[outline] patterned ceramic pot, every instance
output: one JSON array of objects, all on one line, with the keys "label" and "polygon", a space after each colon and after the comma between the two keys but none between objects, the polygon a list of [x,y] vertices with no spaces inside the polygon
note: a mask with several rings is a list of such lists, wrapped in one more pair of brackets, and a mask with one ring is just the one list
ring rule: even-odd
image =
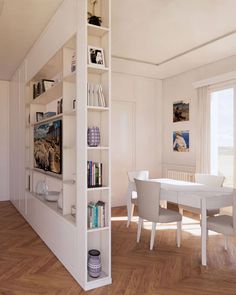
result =
[{"label": "patterned ceramic pot", "polygon": [[96,278],[100,276],[101,275],[101,271],[102,267],[101,262],[100,251],[93,249],[88,251],[88,273],[90,277]]},{"label": "patterned ceramic pot", "polygon": [[90,127],[88,128],[87,137],[87,142],[90,147],[95,147],[99,145],[100,141],[100,131],[98,127]]}]

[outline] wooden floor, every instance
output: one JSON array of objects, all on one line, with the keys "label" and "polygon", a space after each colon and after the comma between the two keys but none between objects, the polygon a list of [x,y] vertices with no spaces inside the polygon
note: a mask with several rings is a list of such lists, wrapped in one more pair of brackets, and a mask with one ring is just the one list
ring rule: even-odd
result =
[{"label": "wooden floor", "polygon": [[154,250],[149,252],[150,231],[148,222],[143,230],[140,243],[136,244],[136,222],[132,222],[130,228],[126,228],[126,210],[122,208],[113,209],[112,234],[112,273],[113,285],[86,292],[84,292],[47,247],[9,202],[0,202],[0,295],[57,294],[67,295],[88,294],[100,295],[113,294],[141,294],[178,295],[183,294],[187,295],[226,294],[236,294],[236,238],[229,238],[229,252],[223,251],[223,238],[219,235],[210,235],[208,242],[208,267],[203,269],[200,265],[200,244],[199,227],[193,219],[184,219],[181,249],[175,247],[175,231],[174,226],[161,227],[156,236]]}]

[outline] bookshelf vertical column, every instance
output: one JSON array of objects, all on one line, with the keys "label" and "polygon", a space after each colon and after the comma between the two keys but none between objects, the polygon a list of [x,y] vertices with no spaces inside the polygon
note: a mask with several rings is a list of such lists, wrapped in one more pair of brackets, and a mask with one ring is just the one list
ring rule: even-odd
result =
[{"label": "bookshelf vertical column", "polygon": [[[93,11],[92,3],[95,1],[88,0],[86,1],[79,1],[78,13],[80,14],[78,18],[77,53],[77,97],[78,101],[77,108],[77,148],[78,152],[77,163],[77,212],[78,238],[81,244],[81,237],[84,237],[79,256],[79,264],[83,265],[80,275],[86,290],[109,284],[111,283],[111,225],[110,221],[111,215],[111,176],[110,134],[111,116],[111,91],[110,83],[111,79],[110,40],[110,0],[103,0],[97,1]],[[88,268],[89,251],[94,249],[100,252],[102,270],[98,277],[94,278]],[[101,26],[87,23],[87,18],[88,12],[93,13],[97,16],[100,16],[102,21]],[[95,140],[90,140],[86,137],[89,129],[92,133],[96,129]]]}]

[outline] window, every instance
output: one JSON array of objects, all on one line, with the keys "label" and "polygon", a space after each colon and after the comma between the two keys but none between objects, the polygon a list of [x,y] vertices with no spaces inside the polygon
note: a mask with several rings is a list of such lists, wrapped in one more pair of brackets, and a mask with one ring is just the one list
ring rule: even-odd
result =
[{"label": "window", "polygon": [[226,178],[224,184],[226,186],[234,186],[235,182],[234,180],[235,168],[234,162],[235,162],[234,152],[235,142],[234,118],[236,113],[234,110],[235,106],[234,100],[235,90],[234,86],[229,86],[216,90],[212,90],[210,98],[211,98],[211,174],[224,175]]}]

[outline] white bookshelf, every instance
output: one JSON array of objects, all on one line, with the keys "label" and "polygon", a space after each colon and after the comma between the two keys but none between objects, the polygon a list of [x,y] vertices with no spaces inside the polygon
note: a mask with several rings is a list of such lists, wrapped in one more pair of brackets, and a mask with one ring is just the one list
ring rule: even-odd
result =
[{"label": "white bookshelf", "polygon": [[[33,197],[36,197],[42,201],[37,195],[35,189],[38,181],[45,181],[50,190],[63,191],[63,207],[59,209],[57,203],[43,201],[51,209],[58,212],[67,219],[71,219],[75,224],[75,219],[71,214],[71,207],[76,204],[76,172],[76,145],[76,118],[76,111],[73,107],[73,100],[76,99],[76,73],[69,71],[71,64],[72,55],[76,48],[71,48],[71,44],[76,44],[75,35],[46,63],[44,67],[38,71],[28,84],[29,90],[25,108],[26,110],[26,145],[27,149],[26,154],[26,166],[30,168],[26,172],[26,189],[31,191]],[[52,172],[36,168],[34,162],[34,128],[42,124],[46,124],[57,120],[61,120],[62,127],[61,144],[61,173],[57,174]],[[55,85],[34,98],[33,95],[33,85],[39,83],[43,79],[55,80]],[[55,115],[36,121],[36,112],[46,113],[47,112],[54,112]],[[59,113],[58,105],[62,99],[62,109]]]},{"label": "white bookshelf", "polygon": [[[88,290],[106,285],[111,283],[111,224],[110,220],[111,214],[111,137],[110,133],[111,117],[111,53],[110,38],[111,40],[110,0],[99,0],[96,6],[96,15],[101,16],[103,21],[100,27],[87,23],[87,12],[91,10],[90,0],[84,1],[73,1],[76,6],[77,24],[76,29],[63,44],[44,64],[32,77],[27,83],[27,95],[25,101],[25,192],[30,223],[84,289]],[[41,124],[46,124],[60,119],[62,123],[62,174],[57,174],[36,168],[34,164],[34,129]],[[88,229],[88,203],[101,201],[106,204],[106,226]],[[91,278],[87,272],[88,250],[97,249],[101,252],[102,272],[98,278]],[[87,87],[88,83],[98,84],[102,86],[106,106],[87,106]],[[87,166],[87,161],[92,161],[102,163],[102,186],[96,187],[88,187]],[[44,197],[36,193],[36,186],[39,181],[46,181],[50,191],[60,191],[63,195],[62,208],[59,208],[57,202],[48,202]],[[88,64],[88,45],[104,49],[105,63],[104,67]],[[87,129],[91,126],[98,126],[100,130],[101,141],[97,147],[90,147],[87,143]],[[55,80],[55,85],[33,99],[33,84],[37,84],[41,79]],[[36,121],[36,112],[56,112],[54,116]],[[72,57],[76,53],[76,70],[72,72],[71,65]],[[71,214],[71,207],[76,205],[76,217]],[[62,99],[62,111],[58,114],[58,103]],[[47,222],[51,222],[47,227]]]},{"label": "white bookshelf", "polygon": [[[88,290],[100,286],[106,285],[111,283],[111,225],[110,221],[111,195],[111,167],[110,140],[111,110],[110,112],[111,100],[111,85],[110,30],[110,0],[101,0],[96,7],[95,14],[102,17],[103,22],[101,27],[96,26],[89,24],[85,21],[79,21],[78,28],[82,41],[77,43],[78,52],[77,53],[78,67],[77,84],[77,91],[79,98],[77,106],[78,116],[77,116],[78,138],[77,145],[78,149],[77,168],[78,181],[77,186],[77,199],[78,215],[77,222],[79,231],[84,235],[85,239],[82,244],[78,259],[84,270],[85,289]],[[99,201],[106,203],[107,215],[106,226],[89,229],[87,224],[88,216],[87,206],[91,202],[95,203]],[[88,250],[95,249],[99,250],[101,254],[102,272],[98,279],[91,278],[87,272]],[[88,187],[87,166],[87,161],[102,163],[102,178],[103,182],[101,187]],[[91,106],[87,105],[87,84],[98,84],[102,86],[106,106]],[[104,67],[88,64],[88,46],[90,46],[103,49],[105,59],[105,63]],[[95,147],[88,146],[87,141],[87,129],[92,126],[99,126],[101,139],[99,146]],[[83,14],[86,20],[87,10],[91,11],[90,0],[85,3],[81,3],[81,11],[86,11]]]}]

